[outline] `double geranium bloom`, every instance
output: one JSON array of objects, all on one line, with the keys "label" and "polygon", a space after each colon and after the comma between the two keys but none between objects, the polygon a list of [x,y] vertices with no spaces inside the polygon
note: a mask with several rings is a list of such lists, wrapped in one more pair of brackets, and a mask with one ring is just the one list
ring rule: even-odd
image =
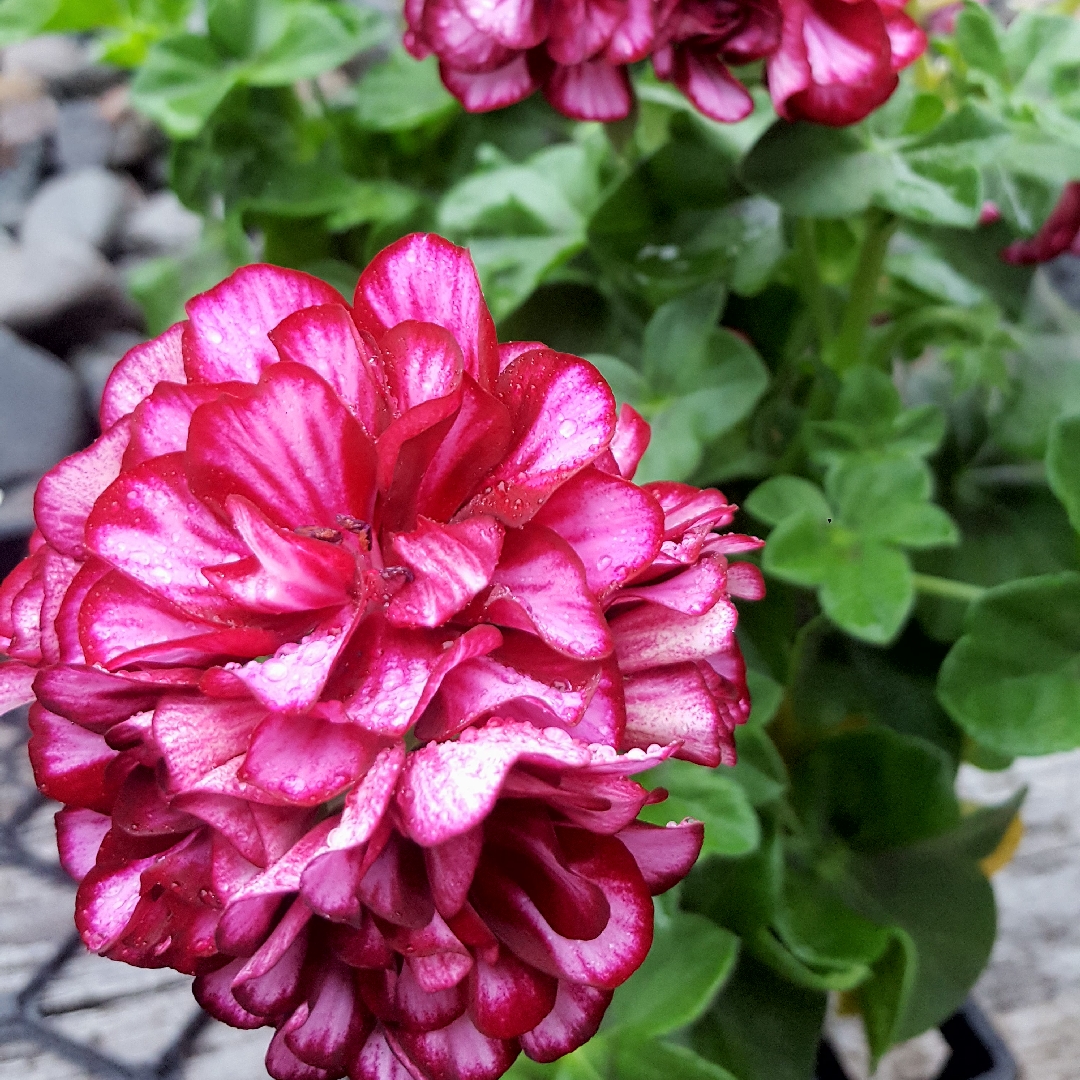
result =
[{"label": "double geranium bloom", "polygon": [[321,280],[269,266],[248,266],[188,304],[188,320],[128,354],[111,376],[101,405],[102,437],[48,473],[38,489],[33,550],[0,591],[0,706],[31,699],[31,759],[42,791],[66,805],[56,816],[62,863],[79,881],[76,923],[91,950],[131,963],[195,973],[195,995],[208,1011],[235,1027],[276,1026],[266,1065],[278,1080],[497,1078],[521,1052],[549,1062],[593,1035],[614,990],[640,965],[652,941],[652,896],[685,876],[701,848],[702,824],[688,820],[661,828],[636,820],[643,806],[664,797],[630,778],[673,754],[709,767],[733,760],[732,733],[749,706],[731,596],[760,597],[759,571],[727,556],[760,546],[753,538],[716,532],[735,512],[719,492],[672,483],[631,483],[649,431],[586,361],[531,343],[499,344],[468,253],[435,236],[411,235],[383,252],[361,276],[352,306]]},{"label": "double geranium bloom", "polygon": [[575,120],[613,121],[629,116],[634,100],[626,66],[651,56],[657,76],[674,82],[700,112],[722,123],[742,120],[754,109],[752,97],[727,67],[765,60],[768,87],[779,115],[839,126],[856,122],[885,101],[897,86],[898,72],[916,59],[926,47],[925,33],[903,13],[903,0],[498,0],[406,0],[406,45],[417,58],[436,54],[445,86],[471,111],[486,111],[511,105],[540,89],[556,109]]}]

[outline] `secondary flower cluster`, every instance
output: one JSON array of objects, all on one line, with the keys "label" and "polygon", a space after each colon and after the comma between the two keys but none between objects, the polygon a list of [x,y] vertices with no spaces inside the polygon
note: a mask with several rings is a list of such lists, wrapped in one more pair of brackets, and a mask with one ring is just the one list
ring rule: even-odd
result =
[{"label": "secondary flower cluster", "polygon": [[40,790],[66,805],[56,816],[62,863],[80,881],[75,919],[88,948],[118,960],[194,973],[197,1000],[227,1024],[276,1027],[266,1066],[278,1080],[494,1080],[520,1053],[549,1062],[594,1034],[614,990],[640,965],[652,942],[652,899],[687,873],[701,848],[702,824],[687,820],[662,828],[636,820],[643,806],[663,798],[630,778],[673,754],[709,766],[733,760],[732,732],[750,708],[730,597],[763,594],[757,568],[727,557],[760,546],[754,538],[717,532],[735,513],[720,493],[673,483],[632,484],[649,430],[585,361],[532,343],[499,344],[468,253],[435,236],[414,235],[385,250],[361,276],[352,306],[324,282],[293,271],[250,265],[188,304],[188,320],[127,354],[105,387],[99,439],[41,480],[31,553],[0,589],[0,710],[30,699],[31,755]]},{"label": "secondary flower cluster", "polygon": [[753,110],[752,96],[728,68],[764,60],[768,88],[780,116],[835,125],[855,123],[885,101],[897,87],[898,72],[924,52],[926,34],[903,12],[903,0],[499,0],[406,0],[406,47],[418,58],[436,54],[445,86],[471,111],[489,111],[518,102],[540,88],[552,105],[571,119],[613,121],[629,115],[634,98],[626,66],[651,57],[657,77],[674,82],[700,112],[721,123],[742,120]]}]

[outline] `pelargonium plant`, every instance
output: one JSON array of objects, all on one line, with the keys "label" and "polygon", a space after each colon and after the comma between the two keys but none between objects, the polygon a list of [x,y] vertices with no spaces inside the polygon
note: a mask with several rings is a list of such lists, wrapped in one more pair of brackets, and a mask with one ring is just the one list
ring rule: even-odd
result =
[{"label": "pelargonium plant", "polygon": [[762,596],[758,568],[727,557],[761,546],[753,537],[721,532],[736,512],[720,493],[679,483],[632,483],[650,431],[588,362],[529,341],[499,345],[469,254],[436,236],[415,234],[387,247],[361,275],[353,303],[312,276],[266,265],[249,265],[187,304],[188,319],[124,357],[103,393],[100,439],[46,474],[37,491],[32,551],[0,590],[3,704],[30,700],[31,756],[40,790],[64,805],[56,820],[62,865],[80,881],[75,921],[90,950],[131,964],[194,973],[196,998],[211,1014],[236,1027],[275,1026],[266,1066],[278,1080],[498,1077],[523,1053],[550,1062],[594,1035],[615,989],[643,963],[653,937],[652,899],[688,873],[702,845],[702,823],[687,818],[664,827],[637,820],[642,808],[665,798],[631,778],[671,756],[710,767],[734,761],[732,732],[750,710],[732,597]]},{"label": "pelargonium plant", "polygon": [[776,110],[783,117],[836,125],[854,124],[886,101],[897,87],[898,72],[918,58],[926,48],[926,35],[895,0],[624,0],[573,3],[568,0],[524,0],[495,4],[477,0],[408,0],[405,45],[417,59],[436,54],[445,86],[471,111],[501,109],[541,89],[553,107],[572,119],[614,121],[630,115],[634,97],[627,66],[651,56],[656,75],[674,82],[701,113],[722,123],[742,120],[753,111],[753,98],[728,67],[765,61],[768,87]]}]

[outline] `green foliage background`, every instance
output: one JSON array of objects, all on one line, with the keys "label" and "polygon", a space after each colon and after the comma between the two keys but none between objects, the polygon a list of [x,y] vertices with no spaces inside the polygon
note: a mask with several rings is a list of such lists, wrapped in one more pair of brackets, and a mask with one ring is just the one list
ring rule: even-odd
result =
[{"label": "green foliage background", "polygon": [[[972,2],[875,115],[847,130],[777,122],[759,84],[754,115],[730,127],[703,120],[672,87],[636,70],[637,114],[612,128],[566,121],[536,98],[499,113],[470,117],[441,87],[433,60],[417,63],[397,48],[394,20],[358,6],[318,0],[210,0],[200,25],[186,0],[1,0],[0,42],[44,30],[94,30],[104,59],[134,68],[133,101],[171,136],[170,184],[207,222],[197,253],[144,266],[129,282],[155,334],[181,316],[184,299],[256,257],[314,272],[349,293],[361,267],[385,244],[412,230],[434,230],[470,247],[503,339],[537,340],[590,358],[654,429],[638,478],[719,484],[744,507],[739,526],[769,537],[761,557],[770,595],[743,608],[740,635],[749,665],[755,712],[738,735],[739,765],[710,772],[672,761],[651,777],[672,794],[655,820],[691,815],[706,821],[706,849],[688,880],[657,903],[657,941],[645,966],[619,991],[599,1037],[552,1067],[519,1061],[514,1077],[740,1080],[810,1080],[828,993],[844,990],[861,1010],[874,1055],[944,1019],[960,1004],[988,957],[996,929],[993,895],[979,864],[998,845],[1020,802],[965,811],[953,791],[961,760],[987,767],[1080,745],[1080,323],[1041,276],[998,259],[1007,242],[1038,229],[1067,181],[1080,177],[1080,21],[1048,11],[1019,15],[1007,29]],[[978,224],[986,199],[1002,211],[996,224]],[[348,61],[348,79],[320,77]]]}]

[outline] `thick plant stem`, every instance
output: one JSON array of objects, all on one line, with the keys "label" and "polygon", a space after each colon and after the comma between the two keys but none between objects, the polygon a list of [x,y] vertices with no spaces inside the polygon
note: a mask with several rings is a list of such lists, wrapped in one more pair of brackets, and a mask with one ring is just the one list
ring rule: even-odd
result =
[{"label": "thick plant stem", "polygon": [[796,224],[796,250],[801,272],[801,281],[803,296],[808,308],[822,354],[831,341],[833,332],[820,272],[817,253],[814,220],[810,218],[799,218]]},{"label": "thick plant stem", "polygon": [[914,586],[917,592],[930,596],[970,603],[976,601],[986,594],[988,588],[969,583],[918,573],[914,573],[913,578]]},{"label": "thick plant stem", "polygon": [[842,373],[855,366],[861,361],[866,333],[877,297],[879,285],[889,240],[897,225],[897,220],[893,215],[872,207],[866,215],[866,231],[848,301],[844,311],[840,329],[827,357],[831,367]]}]

